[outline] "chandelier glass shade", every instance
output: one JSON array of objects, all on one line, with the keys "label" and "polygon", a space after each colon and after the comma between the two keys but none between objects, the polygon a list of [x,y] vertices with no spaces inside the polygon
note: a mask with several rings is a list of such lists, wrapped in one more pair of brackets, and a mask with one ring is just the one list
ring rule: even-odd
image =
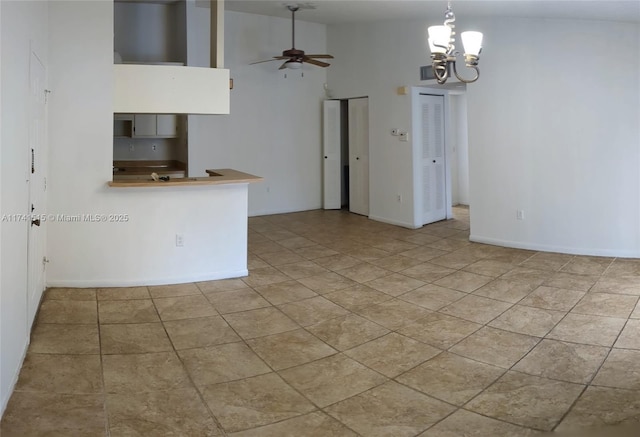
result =
[{"label": "chandelier glass shade", "polygon": [[445,15],[444,25],[430,26],[428,29],[428,44],[431,52],[432,66],[435,78],[439,84],[444,84],[451,75],[452,71],[456,78],[462,82],[467,83],[475,82],[479,77],[479,71],[478,67],[479,55],[482,49],[482,42],[483,36],[481,32],[473,31],[461,32],[461,38],[464,50],[465,63],[466,67],[475,71],[474,76],[470,79],[464,78],[458,74],[456,64],[458,52],[455,47],[455,16],[451,8],[451,3],[449,3]]}]

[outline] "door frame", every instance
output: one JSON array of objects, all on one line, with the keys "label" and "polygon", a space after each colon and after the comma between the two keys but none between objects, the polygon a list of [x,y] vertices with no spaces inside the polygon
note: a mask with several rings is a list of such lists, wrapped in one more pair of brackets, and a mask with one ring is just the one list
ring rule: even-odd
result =
[{"label": "door frame", "polygon": [[[28,198],[27,209],[30,215],[26,224],[27,228],[27,291],[26,301],[28,329],[32,327],[46,284],[46,220],[44,219],[47,201],[46,196],[46,186],[48,162],[48,128],[47,91],[48,74],[47,67],[31,44],[29,55],[29,80],[28,139],[27,143],[28,165],[27,173],[28,177]],[[42,89],[39,96],[38,105],[42,102],[42,119],[41,133],[38,144],[34,144],[33,119],[35,111],[32,92],[32,80],[34,68],[34,58],[42,67],[43,76]],[[36,218],[40,218],[40,225],[34,229],[31,221]],[[35,174],[30,170],[34,164]],[[37,204],[36,210],[32,210],[32,206]]]},{"label": "door frame", "polygon": [[[450,109],[450,91],[446,89],[423,87],[411,87],[411,101],[412,139],[422,138],[420,130],[422,126],[421,115],[420,94],[440,96],[444,96],[444,154],[445,176],[445,187],[446,219],[453,219],[452,202],[452,192],[451,167],[449,158],[451,145],[450,134],[451,125],[449,113]],[[412,147],[413,189],[413,224],[414,228],[419,228],[423,226],[423,212],[422,161],[422,146],[416,141],[412,141]]]},{"label": "door frame", "polygon": [[[323,194],[322,192],[323,209],[333,209],[335,208],[327,208],[325,192],[326,191],[325,170],[325,151],[325,142],[327,138],[327,127],[325,113],[325,101],[334,102],[339,102],[340,115],[339,119],[340,131],[340,179],[339,183],[340,187],[340,208],[345,207],[345,197],[349,200],[347,204],[351,213],[351,207],[350,190],[351,183],[345,183],[345,177],[343,169],[345,162],[349,165],[349,155],[351,148],[349,144],[349,123],[344,121],[349,119],[349,113],[348,102],[352,100],[367,99],[367,133],[368,143],[367,147],[368,187],[368,213],[364,216],[369,217],[370,212],[371,194],[371,182],[370,175],[371,171],[370,156],[370,96],[361,96],[327,99],[323,101],[323,107],[322,130],[323,134],[322,145],[322,153],[321,160],[323,164],[322,171],[323,180],[322,184]],[[346,161],[343,156],[346,152]]]}]

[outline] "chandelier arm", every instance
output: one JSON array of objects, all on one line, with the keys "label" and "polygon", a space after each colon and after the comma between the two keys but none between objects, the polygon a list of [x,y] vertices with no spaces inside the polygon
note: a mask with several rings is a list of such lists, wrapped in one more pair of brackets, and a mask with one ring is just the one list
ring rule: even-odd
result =
[{"label": "chandelier arm", "polygon": [[436,79],[439,84],[444,84],[450,75],[450,69],[448,63],[448,58],[446,54],[442,53],[432,53],[432,68],[434,75]]},{"label": "chandelier arm", "polygon": [[448,78],[448,74],[447,70],[445,70],[443,75],[439,75],[441,74],[437,71],[439,70],[434,69],[434,74],[438,83],[441,84],[447,83],[446,82]]},{"label": "chandelier arm", "polygon": [[475,77],[471,79],[466,79],[460,76],[457,71],[457,67],[456,66],[457,62],[454,61],[450,63],[454,64],[453,65],[454,75],[455,73],[456,78],[462,82],[467,83],[472,83],[478,80],[480,73],[479,74],[479,69],[477,66],[473,65],[466,65],[467,68],[475,70]]}]

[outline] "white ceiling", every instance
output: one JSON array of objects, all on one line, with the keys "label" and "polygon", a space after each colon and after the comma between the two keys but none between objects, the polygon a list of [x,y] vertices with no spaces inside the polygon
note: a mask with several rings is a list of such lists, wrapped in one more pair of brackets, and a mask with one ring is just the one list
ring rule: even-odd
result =
[{"label": "white ceiling", "polygon": [[[276,0],[225,0],[225,9],[227,10],[273,16],[290,17],[290,13],[284,5],[298,3],[303,5],[312,4],[316,9],[302,9],[296,13],[296,19],[327,24],[406,19],[431,19],[435,16],[442,17],[447,4],[444,0],[316,0],[300,0],[296,1]],[[593,19],[635,22],[640,23],[640,0],[621,1],[617,0],[503,0],[499,1],[487,0],[457,0],[452,2],[453,10],[457,15],[518,17]]]}]

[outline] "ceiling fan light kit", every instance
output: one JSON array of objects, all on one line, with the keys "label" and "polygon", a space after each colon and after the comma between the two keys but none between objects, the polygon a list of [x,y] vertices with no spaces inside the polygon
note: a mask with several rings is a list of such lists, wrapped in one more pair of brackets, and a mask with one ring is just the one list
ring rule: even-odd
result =
[{"label": "ceiling fan light kit", "polygon": [[283,51],[281,56],[274,56],[273,59],[251,63],[251,65],[266,62],[270,62],[276,60],[282,60],[286,61],[279,67],[279,70],[286,69],[293,69],[297,70],[302,68],[304,62],[306,63],[321,67],[328,67],[330,64],[317,59],[333,59],[333,56],[328,54],[305,54],[304,50],[295,49],[295,12],[301,9],[314,9],[315,7],[310,4],[285,4],[286,8],[291,11],[292,31],[292,48],[288,50]]},{"label": "ceiling fan light kit", "polygon": [[302,67],[302,62],[300,61],[294,60],[290,60],[285,62],[285,67],[289,69],[301,69]]},{"label": "ceiling fan light kit", "polygon": [[445,15],[444,25],[432,26],[428,27],[428,42],[431,53],[433,73],[436,79],[439,84],[444,84],[451,75],[452,68],[455,76],[459,81],[466,83],[471,83],[476,81],[479,77],[479,70],[478,66],[479,59],[479,55],[482,49],[483,33],[475,31],[462,32],[461,37],[464,49],[464,55],[466,67],[475,71],[474,77],[470,79],[465,79],[458,74],[456,66],[457,56],[459,52],[455,50],[455,16],[451,7],[451,2],[449,2]]}]

